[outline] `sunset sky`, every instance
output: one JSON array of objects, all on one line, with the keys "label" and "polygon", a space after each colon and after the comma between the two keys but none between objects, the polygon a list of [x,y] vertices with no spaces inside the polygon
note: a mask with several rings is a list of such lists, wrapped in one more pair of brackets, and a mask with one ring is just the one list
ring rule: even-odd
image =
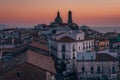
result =
[{"label": "sunset sky", "polygon": [[68,10],[71,10],[73,14],[73,21],[78,24],[81,25],[85,24],[86,25],[120,25],[120,0],[0,0],[0,24],[4,24],[21,25],[34,25],[39,23],[43,23],[48,24],[53,21],[54,21],[54,19],[58,10],[59,10],[62,18],[64,22],[67,22],[67,16]]}]

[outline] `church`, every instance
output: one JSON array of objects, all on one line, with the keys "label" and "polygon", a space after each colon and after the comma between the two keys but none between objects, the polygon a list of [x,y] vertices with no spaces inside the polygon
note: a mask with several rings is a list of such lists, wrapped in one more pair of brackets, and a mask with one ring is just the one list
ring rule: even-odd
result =
[{"label": "church", "polygon": [[70,9],[68,12],[68,18],[67,23],[64,23],[60,15],[60,12],[58,10],[57,15],[55,18],[54,22],[51,23],[50,26],[51,27],[66,26],[67,26],[73,30],[75,30],[79,29],[79,26],[75,23],[73,23],[72,16],[72,11]]}]

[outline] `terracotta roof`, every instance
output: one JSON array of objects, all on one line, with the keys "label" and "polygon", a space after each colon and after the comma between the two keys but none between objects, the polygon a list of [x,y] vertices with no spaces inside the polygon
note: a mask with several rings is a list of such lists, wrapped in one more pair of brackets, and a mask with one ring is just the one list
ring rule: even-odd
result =
[{"label": "terracotta roof", "polygon": [[96,56],[96,60],[99,61],[116,61],[118,59],[106,53],[97,53]]},{"label": "terracotta roof", "polygon": [[12,69],[16,68],[16,66],[19,66],[25,63],[29,63],[29,64],[34,66],[38,68],[52,73],[55,74],[56,72],[54,65],[54,62],[50,56],[46,56],[36,52],[29,50],[28,51],[24,53],[19,55],[20,56],[17,56],[12,60],[8,63],[7,63],[5,71],[8,71]]},{"label": "terracotta roof", "polygon": [[75,42],[76,40],[67,36],[66,36],[62,38],[58,40],[56,41],[58,42]]},{"label": "terracotta roof", "polygon": [[32,41],[30,45],[36,48],[42,49],[48,51],[50,50],[48,48],[47,45],[41,43],[36,41]]},{"label": "terracotta roof", "polygon": [[27,51],[27,56],[28,56],[27,58],[27,62],[33,65],[43,69],[50,72],[55,73],[56,73],[55,67],[54,66],[54,62],[51,57],[42,55],[42,54],[37,53],[33,51],[29,51],[31,50]]}]

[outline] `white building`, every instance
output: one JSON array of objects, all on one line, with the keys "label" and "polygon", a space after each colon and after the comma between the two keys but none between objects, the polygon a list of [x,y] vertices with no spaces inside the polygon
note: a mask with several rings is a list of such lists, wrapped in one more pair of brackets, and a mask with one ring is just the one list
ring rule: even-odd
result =
[{"label": "white building", "polygon": [[84,37],[84,33],[80,31],[76,31],[70,30],[68,31],[59,33],[59,34],[52,35],[50,39],[49,37],[49,45],[54,56],[55,56],[60,59],[65,59],[69,60],[73,59],[74,56],[76,58],[78,52],[89,52],[94,51],[94,39],[87,39]]}]

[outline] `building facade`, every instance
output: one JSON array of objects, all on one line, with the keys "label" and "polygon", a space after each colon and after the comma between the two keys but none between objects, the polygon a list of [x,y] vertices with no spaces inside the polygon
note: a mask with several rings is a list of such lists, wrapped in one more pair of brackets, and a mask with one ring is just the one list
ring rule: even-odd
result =
[{"label": "building facade", "polygon": [[109,80],[117,80],[118,68],[118,63],[117,59],[107,54],[101,53],[98,54],[97,53],[95,58],[87,59],[89,60],[85,59],[81,60],[82,59],[77,60],[76,64],[77,68],[78,78],[80,80],[89,79],[87,80],[91,79],[89,80],[93,79],[98,80],[104,80],[102,79]]},{"label": "building facade", "polygon": [[109,40],[107,39],[96,39],[95,42],[95,50],[96,52],[105,50],[109,49]]}]

